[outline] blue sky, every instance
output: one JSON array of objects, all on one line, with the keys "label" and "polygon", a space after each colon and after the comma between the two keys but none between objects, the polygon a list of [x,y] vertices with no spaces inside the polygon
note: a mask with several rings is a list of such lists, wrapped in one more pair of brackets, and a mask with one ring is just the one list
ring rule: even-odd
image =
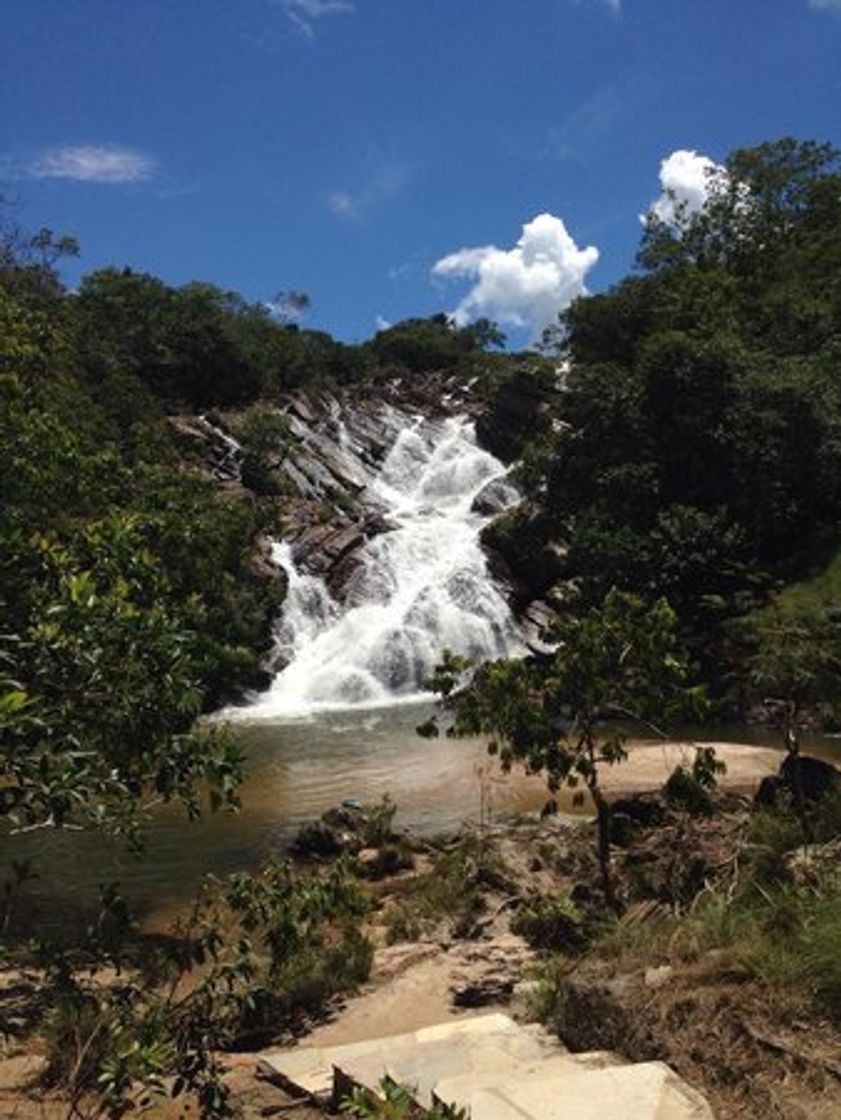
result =
[{"label": "blue sky", "polygon": [[[719,160],[732,148],[786,135],[841,142],[841,0],[5,0],[0,167],[3,194],[17,201],[17,221],[76,234],[84,252],[66,278],[108,264],[129,265],[177,284],[204,278],[260,301],[290,286],[308,292],[314,303],[307,322],[351,341],[368,337],[380,322],[445,310],[465,317],[484,312],[506,321],[513,342],[527,341],[554,300],[606,287],[629,270],[640,234],[639,215],[659,196],[661,161],[679,149]],[[677,189],[702,166],[684,158],[672,164]]]}]

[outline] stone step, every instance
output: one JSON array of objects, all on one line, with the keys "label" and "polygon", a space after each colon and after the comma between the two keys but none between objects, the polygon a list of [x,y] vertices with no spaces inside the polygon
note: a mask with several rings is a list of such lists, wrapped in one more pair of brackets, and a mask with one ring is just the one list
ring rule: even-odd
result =
[{"label": "stone step", "polygon": [[607,1051],[571,1055],[540,1028],[520,1026],[504,1014],[490,1014],[455,1020],[409,1033],[331,1047],[303,1047],[263,1054],[258,1067],[262,1075],[297,1093],[301,1092],[336,1105],[358,1085],[376,1092],[384,1076],[411,1088],[418,1103],[427,1108],[438,1102],[468,1109],[472,1120],[712,1120],[712,1113],[703,1098],[688,1086],[664,1063],[652,1062],[633,1065]]},{"label": "stone step", "polygon": [[438,1102],[468,1109],[471,1120],[713,1120],[713,1114],[703,1097],[684,1083],[665,1063],[655,1062],[588,1068],[590,1058],[581,1064],[571,1056],[564,1056],[535,1064],[531,1069],[489,1078],[481,1072],[476,1076],[466,1074],[439,1082],[433,1095]]},{"label": "stone step", "polygon": [[[330,1047],[303,1047],[264,1053],[257,1064],[260,1075],[293,1090],[324,1100],[343,1095],[351,1083],[376,1088],[382,1076],[388,1075],[407,1084],[428,1087],[426,1095],[431,1100],[430,1089],[439,1078],[470,1069],[486,1060],[480,1056],[483,1050],[491,1050],[496,1061],[533,1061],[558,1052],[560,1045],[543,1032],[521,1027],[504,1014],[489,1014],[446,1022],[410,1033]],[[335,1070],[339,1071],[339,1089],[334,1088]]]}]

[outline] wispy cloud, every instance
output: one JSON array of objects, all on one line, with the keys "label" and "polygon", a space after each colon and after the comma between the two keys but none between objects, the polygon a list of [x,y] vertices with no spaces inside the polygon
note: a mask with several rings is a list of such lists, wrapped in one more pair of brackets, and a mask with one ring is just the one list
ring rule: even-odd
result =
[{"label": "wispy cloud", "polygon": [[401,192],[410,180],[411,172],[407,165],[395,162],[382,165],[373,171],[369,179],[356,189],[339,188],[331,191],[326,195],[325,206],[336,216],[348,219],[358,219],[377,206],[392,199]]},{"label": "wispy cloud", "polygon": [[327,208],[333,213],[337,215],[354,215],[358,209],[358,203],[356,199],[350,192],[343,190],[336,190],[329,193],[326,199]]},{"label": "wispy cloud", "polygon": [[39,179],[61,179],[79,182],[106,184],[122,184],[146,181],[155,176],[158,166],[153,158],[137,150],[115,145],[79,145],[50,148],[31,161],[18,166],[18,176]]},{"label": "wispy cloud", "polygon": [[607,10],[615,17],[619,17],[622,13],[622,6],[623,0],[568,0],[574,6],[579,6],[582,4],[599,7]]},{"label": "wispy cloud", "polygon": [[815,10],[832,12],[841,14],[841,0],[809,0],[809,7]]},{"label": "wispy cloud", "polygon": [[608,131],[622,115],[624,103],[618,84],[610,83],[595,92],[577,105],[556,125],[550,128],[543,144],[536,153],[537,158],[545,160],[567,159],[579,154],[581,147]]},{"label": "wispy cloud", "polygon": [[541,333],[574,298],[586,292],[585,275],[598,261],[599,253],[596,247],[578,248],[561,218],[544,212],[524,225],[519,239],[511,249],[492,246],[462,249],[443,258],[434,265],[433,276],[439,278],[471,277],[476,281],[451,315],[460,327],[481,316],[486,316],[502,324],[529,330],[534,341]]},{"label": "wispy cloud", "polygon": [[351,13],[355,11],[355,4],[349,0],[275,0],[284,10],[289,18],[303,35],[310,39],[315,39],[315,23],[323,17],[336,14]]}]

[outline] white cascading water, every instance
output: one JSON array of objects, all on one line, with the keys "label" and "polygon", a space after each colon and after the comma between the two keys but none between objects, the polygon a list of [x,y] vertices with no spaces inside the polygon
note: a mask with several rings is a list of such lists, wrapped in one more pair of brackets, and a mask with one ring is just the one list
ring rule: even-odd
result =
[{"label": "white cascading water", "polygon": [[423,696],[423,686],[445,648],[480,661],[521,651],[519,632],[506,600],[490,578],[478,535],[488,519],[470,510],[475,496],[489,481],[506,476],[504,465],[476,445],[472,423],[456,417],[437,423],[420,421],[400,433],[378,472],[370,472],[365,498],[380,507],[395,528],[372,539],[358,553],[363,563],[350,582],[344,603],[333,601],[322,579],[296,570],[288,544],[277,545],[275,555],[289,576],[289,590],[277,634],[278,662],[285,665],[270,688],[242,713],[247,719],[300,716],[327,709],[382,705]]}]

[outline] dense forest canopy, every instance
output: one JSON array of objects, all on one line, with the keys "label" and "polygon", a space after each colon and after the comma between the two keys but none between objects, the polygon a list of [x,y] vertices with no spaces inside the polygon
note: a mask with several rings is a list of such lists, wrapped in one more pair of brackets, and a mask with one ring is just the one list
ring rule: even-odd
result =
[{"label": "dense forest canopy", "polygon": [[837,153],[826,145],[785,140],[734,153],[722,169],[711,170],[706,206],[693,212],[678,211],[671,222],[649,215],[635,273],[607,292],[577,300],[561,318],[560,349],[569,369],[557,411],[557,434],[540,448],[542,471],[530,471],[532,496],[549,530],[569,543],[564,576],[575,579],[584,603],[598,601],[611,586],[670,601],[712,678],[724,671],[721,623],[758,605],[772,589],[822,566],[838,546],[841,485],[841,171]]}]

